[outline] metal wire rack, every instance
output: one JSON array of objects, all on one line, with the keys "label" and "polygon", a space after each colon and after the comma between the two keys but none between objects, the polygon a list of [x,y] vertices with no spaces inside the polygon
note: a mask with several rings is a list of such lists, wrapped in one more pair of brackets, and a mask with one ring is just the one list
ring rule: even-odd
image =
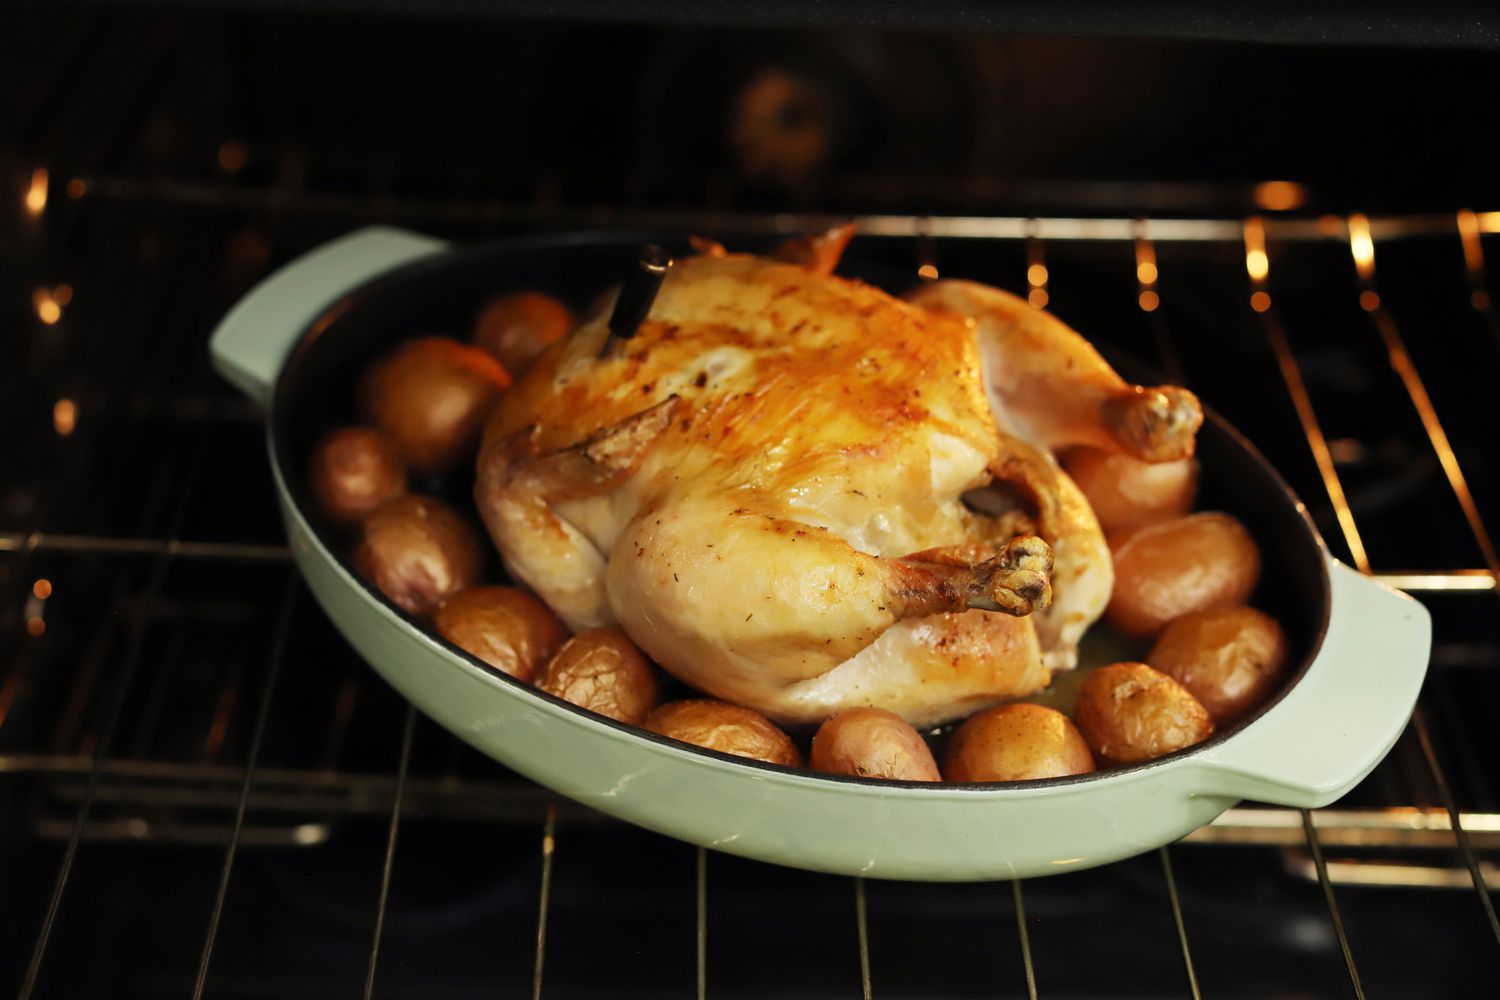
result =
[{"label": "metal wire rack", "polygon": [[[870,216],[860,226],[879,251],[914,271],[987,277],[1156,362],[1229,414],[1292,480],[1342,559],[1426,601],[1438,624],[1433,675],[1410,730],[1384,765],[1341,804],[1313,812],[1244,806],[1154,856],[1089,873],[1009,886],[911,887],[781,872],[629,830],[507,774],[424,721],[368,673],[305,599],[283,544],[263,466],[258,415],[207,373],[203,339],[220,312],[275,263],[358,224],[386,220],[472,240],[530,228],[616,227],[758,235],[805,232],[829,221],[811,216],[587,207],[401,193],[378,166],[349,193],[310,189],[306,150],[260,151],[225,142],[207,179],[70,171],[9,152],[0,154],[0,413],[17,432],[0,490],[0,984],[23,997],[118,992],[79,967],[125,936],[156,977],[141,995],[301,994],[422,995],[459,947],[475,952],[459,923],[505,942],[479,971],[441,995],[811,995],[1128,994],[1273,992],[1364,993],[1364,983],[1480,997],[1500,966],[1497,758],[1487,734],[1500,690],[1500,567],[1490,533],[1500,492],[1500,458],[1487,434],[1500,337],[1485,238],[1500,232],[1500,212],[1367,218],[1127,219]],[[293,930],[280,937],[256,916],[288,900],[319,917],[316,962]],[[164,914],[166,945],[129,934],[143,895]],[[307,867],[343,871],[358,884],[331,900]],[[1113,972],[1066,958],[1085,933]],[[1270,943],[1293,959],[1274,976],[1262,968]],[[650,876],[622,872],[618,856],[649,858]],[[1386,946],[1407,934],[1439,958]]]}]

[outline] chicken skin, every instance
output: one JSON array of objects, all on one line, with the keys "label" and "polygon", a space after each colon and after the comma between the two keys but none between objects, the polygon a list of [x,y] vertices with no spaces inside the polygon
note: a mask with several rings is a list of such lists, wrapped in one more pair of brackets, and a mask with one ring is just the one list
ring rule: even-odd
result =
[{"label": "chicken skin", "polygon": [[662,667],[706,694],[751,707],[782,723],[814,723],[853,706],[881,706],[917,725],[935,724],[1041,689],[1055,667],[1071,666],[1076,639],[1102,610],[1093,593],[1110,557],[1086,503],[1047,452],[991,412],[995,386],[973,315],[905,303],[875,288],[830,275],[847,233],[785,247],[778,259],[732,254],[705,243],[702,255],[676,262],[637,335],[600,357],[608,335],[606,309],[549,350],[499,404],[487,428],[476,480],[477,506],[509,571],[541,596],[575,630],[618,623]]}]

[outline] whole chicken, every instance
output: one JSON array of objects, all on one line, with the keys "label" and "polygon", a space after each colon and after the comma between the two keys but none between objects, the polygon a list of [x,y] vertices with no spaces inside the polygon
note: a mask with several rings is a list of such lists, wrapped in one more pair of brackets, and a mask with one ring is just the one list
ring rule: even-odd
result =
[{"label": "whole chicken", "polygon": [[[988,354],[1010,348],[1001,323],[972,303],[923,295],[918,306],[831,273],[850,232],[790,244],[773,258],[725,253],[712,243],[674,266],[637,334],[600,358],[608,336],[606,309],[550,349],[501,401],[486,430],[475,487],[480,511],[510,573],[533,589],[575,630],[617,623],[664,668],[693,687],[788,723],[816,722],[846,708],[874,704],[919,725],[939,723],[1046,686],[1051,666],[1070,667],[1077,637],[1108,600],[1110,557],[1086,503],[1048,455],[1053,425],[1009,411],[1007,365]],[[1123,427],[1121,439],[1150,434],[1152,394],[1127,387],[1104,366],[1118,390],[1071,421],[1073,427]],[[1070,360],[1061,358],[1056,408],[1070,409]],[[1063,327],[1069,351],[1083,341]]]}]

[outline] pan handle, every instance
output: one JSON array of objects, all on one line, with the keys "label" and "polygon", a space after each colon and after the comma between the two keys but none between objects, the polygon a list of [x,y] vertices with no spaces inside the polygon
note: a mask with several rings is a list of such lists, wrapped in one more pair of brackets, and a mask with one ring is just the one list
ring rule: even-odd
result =
[{"label": "pan handle", "polygon": [[355,231],[292,260],[261,282],[233,307],[213,332],[209,347],[216,370],[263,408],[268,410],[274,383],[287,354],[314,320],[347,293],[384,271],[448,249],[444,241],[389,227],[374,226]]},{"label": "pan handle", "polygon": [[1431,648],[1431,622],[1426,607],[1406,595],[1386,587],[1336,561],[1330,560],[1331,612],[1327,633],[1315,660],[1304,675],[1271,710],[1234,737],[1191,758],[1199,769],[1198,792],[1307,808],[1323,806],[1342,796],[1365,777],[1394,745],[1410,717],[1425,676]]}]

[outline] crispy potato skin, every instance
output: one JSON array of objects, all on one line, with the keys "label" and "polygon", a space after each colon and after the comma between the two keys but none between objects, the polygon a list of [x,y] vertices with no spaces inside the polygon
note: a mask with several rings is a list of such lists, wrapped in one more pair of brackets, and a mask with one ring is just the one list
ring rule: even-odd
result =
[{"label": "crispy potato skin", "polygon": [[391,440],[375,429],[363,427],[345,427],[330,432],[315,446],[310,463],[308,483],[317,507],[330,521],[341,526],[352,525],[381,502],[406,493],[406,470],[404,462]]},{"label": "crispy potato skin", "polygon": [[1010,703],[977,713],[961,725],[950,741],[944,763],[944,775],[947,781],[956,783],[1006,781],[1051,778],[1090,773],[1095,770],[1095,763],[1083,736],[1067,716],[1053,709],[1029,703]]},{"label": "crispy potato skin", "polygon": [[1191,612],[1243,605],[1254,589],[1261,572],[1261,557],[1256,543],[1238,520],[1224,513],[1205,512],[1135,530],[1113,540],[1115,584],[1105,618],[1124,634],[1141,639],[1155,636],[1168,622]]},{"label": "crispy potato skin", "polygon": [[568,307],[554,297],[535,291],[526,291],[500,296],[487,303],[478,316],[473,334],[475,344],[495,358],[510,372],[518,378],[525,373],[548,346],[568,335],[575,325],[575,319]]},{"label": "crispy potato skin", "polygon": [[433,615],[433,626],[444,638],[494,667],[520,680],[530,682],[539,670],[558,650],[567,638],[567,630],[553,612],[533,596],[516,588],[501,586],[479,586],[461,591],[439,605]]},{"label": "crispy potato skin", "polygon": [[1203,741],[1213,734],[1214,725],[1206,709],[1182,686],[1164,674],[1142,663],[1126,662],[1099,668],[1087,677],[1080,688],[1075,706],[1076,724],[1098,760],[1121,766],[1153,759]]},{"label": "crispy potato skin", "polygon": [[645,720],[644,727],[654,733],[722,752],[786,766],[802,766],[802,755],[789,737],[761,714],[726,702],[703,699],[671,702],[656,709]]},{"label": "crispy potato skin", "polygon": [[918,731],[897,714],[878,708],[853,708],[835,715],[822,724],[813,738],[809,762],[813,769],[835,774],[909,781],[940,781],[940,773],[931,751]]},{"label": "crispy potato skin", "polygon": [[1184,516],[1190,511],[1196,496],[1199,476],[1199,463],[1192,458],[1150,464],[1126,455],[1088,447],[1077,447],[1064,452],[1062,459],[1063,468],[1084,493],[1103,530],[1108,533],[1123,533]]},{"label": "crispy potato skin", "polygon": [[1218,727],[1237,721],[1264,702],[1282,682],[1288,667],[1287,640],[1276,619],[1251,607],[1233,607],[1190,613],[1175,620],[1163,630],[1146,660],[1156,669],[1170,676],[1189,691],[1204,706]]},{"label": "crispy potato skin", "polygon": [[421,476],[440,476],[475,456],[484,424],[496,400],[510,383],[510,375],[493,357],[479,349],[445,337],[424,337],[402,343],[372,364],[361,379],[359,391],[361,409],[367,419],[389,437],[410,470]]},{"label": "crispy potato skin", "polygon": [[571,703],[616,720],[634,725],[643,724],[659,699],[659,688],[655,674],[648,660],[621,629],[611,627],[585,631],[567,640],[546,665],[537,682],[540,688]]},{"label": "crispy potato skin", "polygon": [[424,618],[442,602],[477,582],[482,563],[478,537],[467,521],[446,505],[434,498],[406,494],[386,501],[364,516],[353,556],[354,568],[408,614]]}]

